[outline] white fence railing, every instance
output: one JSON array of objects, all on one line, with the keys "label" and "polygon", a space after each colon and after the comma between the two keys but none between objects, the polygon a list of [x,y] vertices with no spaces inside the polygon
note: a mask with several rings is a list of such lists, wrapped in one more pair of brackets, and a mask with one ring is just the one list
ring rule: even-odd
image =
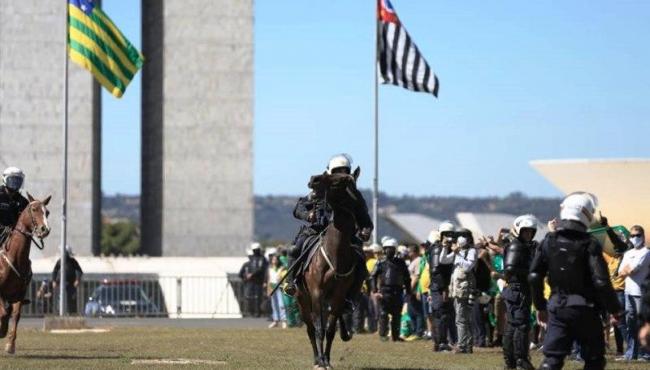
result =
[{"label": "white fence railing", "polygon": [[[182,318],[241,318],[240,304],[237,297],[241,297],[241,283],[238,277],[226,276],[157,276],[153,274],[85,274],[78,288],[74,290],[77,298],[69,302],[70,312],[95,317],[159,317]],[[23,316],[42,316],[58,312],[58,288],[55,292],[48,275],[35,273],[26,296],[32,303],[23,307]]]}]

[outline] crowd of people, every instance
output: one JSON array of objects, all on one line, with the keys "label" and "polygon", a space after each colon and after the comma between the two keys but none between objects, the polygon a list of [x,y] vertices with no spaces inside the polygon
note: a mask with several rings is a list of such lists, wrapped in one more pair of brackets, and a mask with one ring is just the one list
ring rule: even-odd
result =
[{"label": "crowd of people", "polygon": [[[616,361],[650,361],[650,251],[642,225],[611,228],[606,217],[597,211],[598,201],[595,195],[584,192],[570,193],[560,204],[559,217],[548,222],[548,235],[538,235],[539,222],[535,216],[528,214],[520,216],[493,236],[475,237],[472,232],[449,221],[442,222],[422,244],[401,244],[393,237],[383,237],[380,244],[365,245],[373,229],[363,197],[353,186],[346,189],[355,202],[344,210],[354,215],[357,231],[349,246],[364,256],[354,263],[355,283],[348,293],[343,318],[356,333],[377,333],[381,340],[397,342],[430,339],[433,352],[473,353],[475,347],[502,347],[505,369],[534,369],[529,352],[540,349],[545,357],[539,369],[561,369],[567,356],[584,363],[584,369],[604,369],[606,346],[616,351]],[[254,245],[240,273],[245,285],[246,311],[259,316],[259,297],[265,287],[272,295],[272,328],[284,323],[301,280],[298,267],[318,244],[333,218],[333,211],[325,195],[313,188],[308,196],[299,199],[293,216],[305,222],[294,241],[295,246],[285,249],[276,249],[269,253],[270,267],[258,244]],[[351,176],[351,157],[341,154],[331,158],[326,171],[327,176]],[[284,277],[287,281],[282,296],[276,288]],[[614,332],[615,350],[610,343],[610,332]]]},{"label": "crowd of people", "polygon": [[[650,271],[650,246],[645,244],[645,234],[641,225],[632,226],[627,234],[611,228],[605,216],[589,226],[604,227],[614,249],[600,252],[606,264],[606,277],[614,292],[617,305],[608,312],[607,301],[587,292],[596,286],[576,286],[584,302],[572,302],[574,292],[566,292],[565,302],[559,303],[551,296],[564,294],[549,280],[567,278],[559,271],[549,270],[541,283],[540,298],[535,297],[535,279],[531,273],[544,267],[542,244],[549,245],[549,235],[541,244],[534,240],[539,226],[535,216],[525,215],[516,219],[511,227],[498,230],[495,236],[485,236],[475,239],[471,231],[446,220],[421,244],[401,244],[392,237],[382,237],[381,244],[365,245],[363,250],[369,275],[351,312],[345,314],[355,333],[377,333],[381,340],[405,341],[432,340],[432,351],[471,354],[475,347],[502,347],[506,368],[535,369],[530,362],[529,350],[543,350],[544,337],[550,335],[565,338],[560,331],[549,332],[550,320],[538,311],[551,311],[553,305],[596,307],[599,313],[597,327],[602,327],[599,337],[616,355],[616,361],[650,360],[650,354],[643,346],[650,331],[648,322],[649,300],[646,286]],[[259,317],[264,298],[277,287],[289,267],[288,247],[267,248],[264,254],[261,244],[255,243],[249,251],[249,260],[242,267],[240,274],[245,286],[245,311]],[[267,301],[271,308],[271,327],[299,326],[294,299],[276,288]],[[583,336],[573,335],[571,359],[585,362],[584,356],[593,356],[594,342]],[[557,235],[569,220],[552,220],[547,224],[551,235]],[[580,270],[567,256],[567,268]],[[546,346],[558,345],[551,339]],[[562,349],[558,348],[558,354],[564,356]],[[293,318],[289,319],[289,312],[294,312]]]}]

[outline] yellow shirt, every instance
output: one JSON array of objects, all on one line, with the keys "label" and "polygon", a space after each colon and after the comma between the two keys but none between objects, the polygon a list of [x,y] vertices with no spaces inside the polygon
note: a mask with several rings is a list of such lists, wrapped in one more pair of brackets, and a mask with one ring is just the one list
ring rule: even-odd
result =
[{"label": "yellow shirt", "polygon": [[608,266],[609,276],[610,274],[610,280],[615,291],[621,291],[625,289],[625,278],[617,275],[616,274],[618,268],[622,259],[622,256],[617,257],[611,256],[607,253],[603,253],[603,256]]},{"label": "yellow shirt", "polygon": [[427,261],[419,277],[419,284],[423,293],[427,293],[429,292],[430,284],[430,279],[429,266]]},{"label": "yellow shirt", "polygon": [[370,257],[366,262],[366,266],[369,273],[373,273],[372,272],[374,269],[377,262],[377,259],[373,257]]}]

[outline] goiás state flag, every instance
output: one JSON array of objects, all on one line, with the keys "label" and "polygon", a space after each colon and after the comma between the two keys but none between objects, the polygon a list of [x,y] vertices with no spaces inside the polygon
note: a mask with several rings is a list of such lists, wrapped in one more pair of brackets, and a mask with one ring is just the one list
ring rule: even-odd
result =
[{"label": "goi\u00e1s state flag", "polygon": [[430,93],[438,97],[439,83],[438,79],[401,23],[392,5],[389,0],[378,0],[378,60],[379,72],[384,84],[393,84],[413,91]]},{"label": "goi\u00e1s state flag", "polygon": [[142,55],[129,41],[102,10],[96,0],[68,0],[68,52],[71,60],[91,72],[98,82],[114,96],[120,98],[135,75],[142,66],[144,59]]}]

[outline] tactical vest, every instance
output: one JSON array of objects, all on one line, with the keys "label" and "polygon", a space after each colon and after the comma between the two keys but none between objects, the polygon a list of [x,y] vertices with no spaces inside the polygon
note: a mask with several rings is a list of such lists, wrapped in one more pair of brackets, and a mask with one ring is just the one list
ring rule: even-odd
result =
[{"label": "tactical vest", "polygon": [[403,269],[396,261],[387,259],[381,262],[381,268],[380,272],[381,286],[384,287],[400,288],[405,285],[407,276],[404,276]]},{"label": "tactical vest", "polygon": [[546,253],[547,252],[549,273],[548,276],[550,285],[553,293],[564,295],[575,295],[582,296],[590,300],[594,297],[593,284],[589,281],[587,259],[588,248],[593,241],[589,237],[579,240],[572,241],[565,238],[559,238],[555,232],[549,235]]}]

